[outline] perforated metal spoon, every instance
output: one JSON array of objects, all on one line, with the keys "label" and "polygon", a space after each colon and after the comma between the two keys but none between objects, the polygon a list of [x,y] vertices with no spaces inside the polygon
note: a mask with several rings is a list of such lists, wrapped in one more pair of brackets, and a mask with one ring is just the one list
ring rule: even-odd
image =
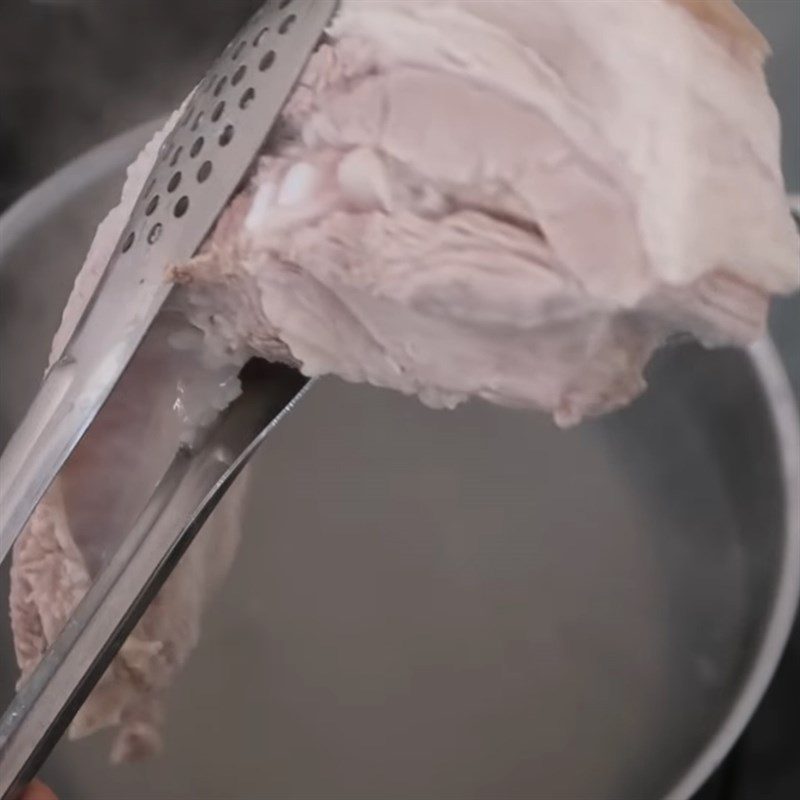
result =
[{"label": "perforated metal spoon", "polygon": [[109,395],[171,289],[163,279],[168,265],[186,262],[194,255],[262,146],[338,4],[338,0],[270,0],[231,42],[189,98],[182,117],[167,137],[102,278],[62,356],[51,368],[28,413],[0,459],[0,562],[6,556],[39,500]]},{"label": "perforated metal spoon", "polygon": [[[187,100],[182,117],[167,136],[99,284],[62,355],[48,373],[34,403],[0,459],[0,561],[4,560],[34,509],[112,391],[171,290],[163,278],[168,264],[184,263],[194,255],[259,152],[338,5],[338,0],[273,0],[260,9],[232,41]],[[223,493],[269,431],[304,390],[306,379],[287,368],[272,367],[245,375],[242,395],[217,421],[194,449],[179,451],[134,526],[31,677],[25,683],[0,722],[0,798],[13,798],[35,773]]]}]

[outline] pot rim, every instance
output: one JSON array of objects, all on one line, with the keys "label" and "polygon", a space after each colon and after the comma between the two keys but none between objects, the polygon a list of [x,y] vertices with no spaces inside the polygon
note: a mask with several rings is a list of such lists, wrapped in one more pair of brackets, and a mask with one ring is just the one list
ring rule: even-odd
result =
[{"label": "pot rim", "polygon": [[[728,714],[692,763],[676,781],[663,800],[689,800],[725,758],[747,725],[771,682],[791,631],[800,598],[800,487],[800,471],[800,413],[791,385],[776,347],[769,337],[765,337],[746,350],[763,390],[770,414],[779,455],[784,499],[783,553],[769,617],[757,655]],[[65,202],[111,173],[125,168],[151,137],[164,124],[165,117],[158,117],[109,139],[73,160],[27,192],[0,216],[0,263],[16,244]],[[790,205],[800,209],[800,197],[790,197]]]}]

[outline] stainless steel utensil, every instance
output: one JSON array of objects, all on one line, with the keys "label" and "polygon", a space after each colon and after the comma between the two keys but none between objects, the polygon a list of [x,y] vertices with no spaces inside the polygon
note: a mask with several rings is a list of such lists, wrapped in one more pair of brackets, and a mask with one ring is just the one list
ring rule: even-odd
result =
[{"label": "stainless steel utensil", "polygon": [[206,434],[200,447],[179,450],[138,520],[82,600],[70,620],[27,682],[21,687],[0,722],[0,790],[3,798],[12,797],[35,773],[124,642],[151,601],[223,495],[266,436],[300,397],[307,382],[298,372],[278,366],[254,361],[242,376],[242,395],[225,411]]},{"label": "stainless steel utensil", "polygon": [[[260,9],[236,36],[184,104],[181,116],[166,138],[105,271],[61,357],[48,372],[36,399],[0,459],[0,562],[6,557],[35,507],[113,389],[171,290],[163,275],[169,264],[185,262],[194,255],[262,146],[337,6],[337,0],[274,0]],[[211,510],[268,430],[296,400],[307,381],[292,371],[273,369],[243,383],[244,396],[232,405],[194,449],[179,451],[135,525],[31,678],[23,686],[0,724],[0,796],[8,799],[34,773]]]},{"label": "stainless steel utensil", "polygon": [[[5,557],[39,500],[115,385],[171,289],[163,277],[168,264],[188,261],[203,241],[263,143],[335,9],[337,0],[276,0],[265,5],[237,35],[185,103],[181,119],[169,133],[102,278],[63,354],[50,370],[30,410],[0,459],[0,562]],[[128,301],[120,308],[119,297]]]}]

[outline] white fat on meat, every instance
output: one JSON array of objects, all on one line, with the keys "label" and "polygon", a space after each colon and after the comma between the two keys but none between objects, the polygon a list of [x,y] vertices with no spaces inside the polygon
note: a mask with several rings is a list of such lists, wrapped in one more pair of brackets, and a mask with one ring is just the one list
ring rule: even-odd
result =
[{"label": "white fat on meat", "polygon": [[[770,296],[798,286],[798,242],[787,208],[779,162],[779,121],[762,73],[767,44],[730,0],[630,0],[507,2],[500,0],[345,0],[326,44],[315,53],[244,189],[234,198],[197,256],[167,275],[179,285],[174,304],[160,316],[125,377],[45,498],[16,548],[12,579],[12,623],[24,681],[149,493],[180,440],[236,396],[236,371],[251,355],[289,363],[311,376],[330,374],[414,394],[432,406],[451,407],[470,397],[550,412],[561,426],[625,405],[646,388],[642,372],[654,350],[674,333],[690,333],[708,345],[748,343],[763,333]],[[243,485],[240,481],[200,534],[74,722],[72,735],[118,725],[113,758],[126,760],[158,750],[162,695],[197,641],[202,609],[234,557]],[[64,315],[52,352],[56,359],[101,274],[163,139],[162,131],[133,164],[121,203],[101,226]]]}]

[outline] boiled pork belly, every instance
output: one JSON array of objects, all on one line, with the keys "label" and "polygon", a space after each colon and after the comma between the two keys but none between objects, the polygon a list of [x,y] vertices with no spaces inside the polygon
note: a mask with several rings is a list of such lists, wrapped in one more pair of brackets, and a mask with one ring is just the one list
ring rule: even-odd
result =
[{"label": "boiled pork belly", "polygon": [[[655,349],[673,334],[692,334],[707,345],[748,344],[764,332],[770,296],[798,286],[798,240],[788,212],[779,162],[779,121],[761,69],[768,46],[729,0],[539,0],[530,3],[495,0],[345,0],[324,45],[316,52],[257,163],[195,258],[168,270],[176,290],[121,383],[41,504],[16,548],[12,579],[12,622],[23,679],[30,673],[145,500],[187,430],[202,425],[237,394],[236,372],[252,356],[289,363],[311,377],[330,374],[419,396],[429,406],[451,407],[473,396],[507,406],[544,410],[565,426],[627,404],[646,388],[642,372]],[[124,761],[158,749],[163,693],[198,640],[201,611],[234,557],[241,481],[194,543],[76,719],[73,736],[111,725],[120,728],[112,756]],[[173,118],[131,167],[121,203],[100,228],[57,335],[52,356],[57,359],[116,242]]]}]

